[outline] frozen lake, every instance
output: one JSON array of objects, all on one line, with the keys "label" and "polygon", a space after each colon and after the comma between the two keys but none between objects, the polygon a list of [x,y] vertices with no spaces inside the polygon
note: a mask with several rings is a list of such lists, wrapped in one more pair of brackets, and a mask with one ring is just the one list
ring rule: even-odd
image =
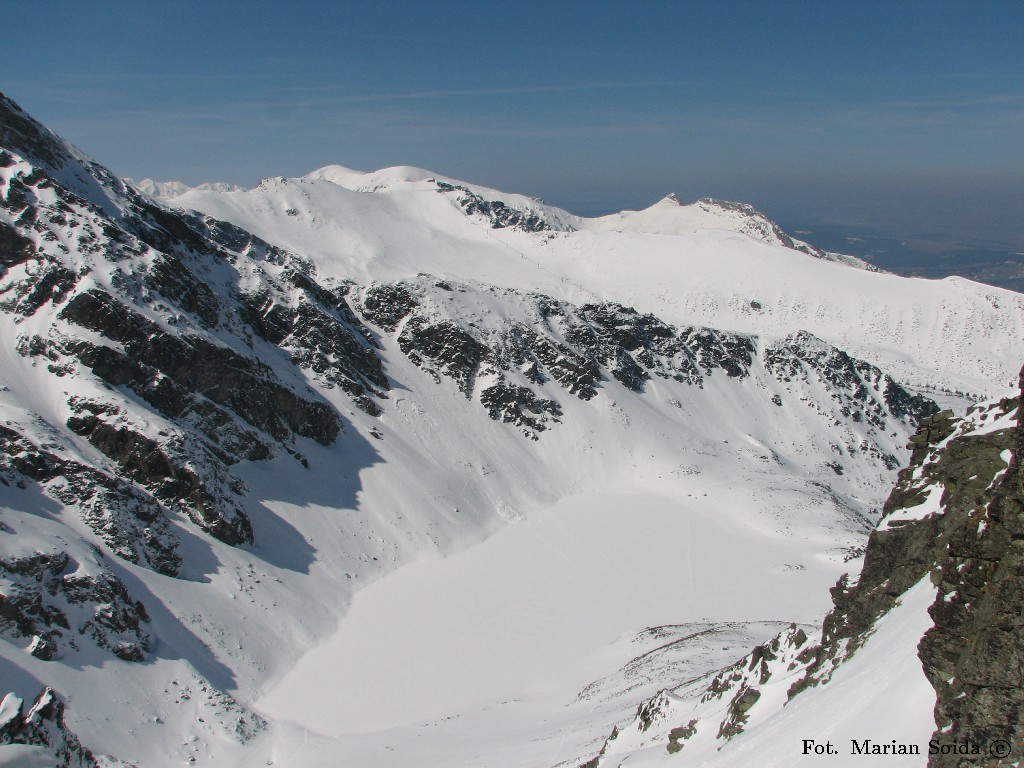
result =
[{"label": "frozen lake", "polygon": [[571,497],[523,522],[508,525],[483,542],[447,558],[410,564],[359,591],[334,636],[308,653],[262,695],[256,706],[273,718],[296,722],[325,735],[372,732],[437,719],[454,712],[523,695],[569,695],[625,659],[610,658],[609,646],[644,627],[701,620],[816,620],[825,611],[836,564],[808,558],[806,542],[773,536],[768,548],[765,531],[742,523],[757,510],[738,508],[733,497],[726,509],[712,500],[670,498],[638,490]]}]

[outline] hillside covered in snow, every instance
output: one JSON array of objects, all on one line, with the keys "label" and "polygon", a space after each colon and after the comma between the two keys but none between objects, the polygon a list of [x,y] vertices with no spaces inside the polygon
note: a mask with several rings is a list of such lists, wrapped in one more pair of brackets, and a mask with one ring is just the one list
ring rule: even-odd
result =
[{"label": "hillside covered in snow", "polygon": [[[661,760],[719,747],[702,726],[719,715],[702,708],[691,746],[678,751],[681,701],[759,646],[812,647],[836,579],[856,570],[919,424],[948,406],[1007,396],[1024,354],[1024,296],[959,280],[933,282],[895,277],[794,240],[748,206],[705,200],[686,206],[669,197],[646,210],[587,220],[535,201],[405,167],[364,174],[332,165],[300,179],[268,179],[255,189],[126,183],[0,96],[0,682],[0,763],[138,765],[564,766],[644,759],[650,740]],[[876,636],[898,652],[926,627],[931,593],[922,585]],[[659,695],[666,733],[630,724]],[[921,733],[931,726],[926,687],[915,700]],[[749,717],[766,719],[781,683]]]}]

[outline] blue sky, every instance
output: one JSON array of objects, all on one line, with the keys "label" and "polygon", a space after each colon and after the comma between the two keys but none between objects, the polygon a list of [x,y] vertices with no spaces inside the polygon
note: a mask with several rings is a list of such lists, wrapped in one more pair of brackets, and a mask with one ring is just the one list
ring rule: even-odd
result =
[{"label": "blue sky", "polygon": [[1024,2],[1002,2],[653,2],[303,2],[28,2],[0,0],[5,27],[0,90],[104,164],[123,175],[199,182],[217,179],[250,185],[269,175],[299,175],[332,162],[363,170],[407,163],[492,187],[531,194],[580,213],[646,206],[673,190],[688,199],[709,196],[745,201],[786,222],[894,225],[909,230],[996,233],[1024,240]]}]

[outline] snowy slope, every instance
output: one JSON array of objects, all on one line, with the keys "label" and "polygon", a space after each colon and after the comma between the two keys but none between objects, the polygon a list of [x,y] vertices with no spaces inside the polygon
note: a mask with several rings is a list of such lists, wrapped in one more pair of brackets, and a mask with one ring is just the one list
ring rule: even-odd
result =
[{"label": "snowy slope", "polygon": [[[1015,613],[1019,600],[998,592],[1003,577],[1017,582],[1021,565],[1009,542],[1020,524],[1012,518],[1020,503],[1020,476],[1014,454],[1021,444],[1018,396],[976,405],[961,419],[946,411],[926,419],[913,439],[914,456],[885,505],[885,518],[871,535],[860,572],[845,578],[832,591],[834,606],[818,630],[793,625],[721,671],[663,689],[640,706],[630,722],[618,725],[586,764],[590,768],[613,765],[812,765],[823,761],[835,765],[961,766],[960,755],[978,751],[977,763],[1014,766],[1017,760],[1010,745],[1019,739],[1018,688],[1001,671],[1017,664],[1021,623],[1005,618]],[[993,611],[993,626],[969,630],[969,621]],[[1006,746],[1001,754],[989,751],[989,745]]]},{"label": "snowy slope", "polygon": [[[267,241],[312,258],[321,273],[358,280],[407,278],[423,272],[446,278],[477,280],[524,290],[536,290],[570,301],[614,300],[678,324],[696,324],[773,337],[806,330],[886,369],[916,387],[929,388],[938,379],[949,388],[991,397],[1009,385],[1024,354],[1024,299],[1021,295],[955,278],[932,282],[870,271],[793,241],[750,207],[705,200],[682,206],[671,196],[645,210],[585,220],[526,197],[473,186],[417,169],[399,167],[365,174],[331,166],[299,179],[270,178],[251,191],[225,193],[193,191],[169,200],[173,205],[199,210],[251,230]],[[499,201],[542,222],[540,227],[510,226],[462,202],[472,194],[484,202]]]},{"label": "snowy slope", "polygon": [[[332,167],[298,180],[273,179],[251,191],[186,190],[174,204],[211,210],[202,216],[156,204],[2,100],[0,183],[0,590],[11,609],[0,624],[0,669],[7,688],[28,701],[46,684],[67,698],[67,725],[92,750],[144,765],[336,765],[341,756],[361,765],[550,765],[585,754],[681,666],[692,679],[716,670],[791,622],[814,622],[827,607],[827,589],[859,553],[918,422],[935,405],[905,391],[888,371],[829,342],[843,322],[866,311],[848,293],[857,280],[871,281],[875,302],[940,323],[940,303],[984,319],[950,359],[960,364],[989,349],[995,371],[1014,348],[1021,315],[1005,292],[986,305],[975,293],[855,269],[726,228],[678,234],[587,230],[585,221],[539,203],[401,167],[367,175]],[[751,308],[747,332],[717,329],[706,319],[748,315],[690,308],[696,294],[660,294],[680,280],[656,262],[680,257],[708,263],[707,289],[730,293],[757,269],[792,311],[773,326]],[[913,357],[949,340],[922,341],[902,358],[859,331],[865,350],[950,390],[964,385],[961,369]],[[802,304],[813,289],[841,297],[839,317],[819,317]],[[965,378],[994,389],[982,372]]]},{"label": "snowy slope", "polygon": [[[758,700],[746,711],[745,733],[728,741],[716,737],[714,730],[702,729],[687,739],[679,751],[669,751],[659,726],[664,718],[683,723],[725,717],[728,701],[694,695],[703,691],[697,687],[663,694],[647,732],[626,728],[609,746],[598,765],[647,766],[763,766],[767,767],[835,765],[845,768],[858,765],[893,765],[916,768],[926,764],[929,740],[934,729],[932,713],[936,696],[917,659],[917,643],[931,624],[927,611],[936,594],[926,578],[903,597],[899,605],[881,619],[863,647],[835,672],[828,684],[810,689],[785,706],[788,690],[801,674],[787,671],[787,665],[799,668],[794,655],[781,657],[773,667],[774,679],[760,687]],[[903,745],[907,754],[870,754],[871,745]]]}]

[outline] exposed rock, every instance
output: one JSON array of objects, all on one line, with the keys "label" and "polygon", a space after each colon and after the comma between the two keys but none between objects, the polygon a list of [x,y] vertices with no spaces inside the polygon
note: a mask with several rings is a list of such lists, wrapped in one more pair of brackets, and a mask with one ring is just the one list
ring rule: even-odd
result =
[{"label": "exposed rock", "polygon": [[[934,738],[942,743],[996,744],[999,739],[1009,748],[994,761],[990,752],[977,755],[936,754],[929,758],[930,768],[949,768],[972,765],[1018,765],[1024,744],[1024,617],[1024,477],[1020,466],[1024,454],[1024,434],[1018,410],[1017,428],[976,438],[966,437],[949,442],[936,468],[947,479],[946,513],[941,522],[933,579],[939,590],[930,612],[936,626],[927,632],[918,649],[926,674],[937,693]],[[957,442],[968,443],[950,456]]]},{"label": "exposed rock", "polygon": [[[216,458],[210,455],[204,456],[197,445],[191,451],[181,451],[189,457],[184,461],[174,459],[164,445],[128,426],[111,424],[99,415],[89,413],[68,418],[67,425],[73,432],[85,438],[105,455],[117,462],[123,472],[134,481],[150,489],[158,499],[181,510],[212,535],[228,544],[252,543],[253,531],[248,518],[238,501],[231,497],[241,495],[242,486],[218,470]],[[202,478],[186,465],[186,460],[194,466],[206,466],[206,477]]]},{"label": "exposed rock", "polygon": [[461,192],[457,200],[467,215],[476,215],[482,217],[495,229],[510,228],[526,232],[543,232],[551,229],[550,225],[542,218],[534,212],[517,210],[508,206],[502,201],[487,201],[481,195],[474,193],[466,187],[441,181],[435,181],[439,193]]},{"label": "exposed rock", "polygon": [[632,721],[621,727],[615,727],[612,734],[603,744],[599,754],[588,763],[596,768],[616,765],[635,750],[661,744],[670,755],[682,751],[689,741],[701,733],[722,744],[738,736],[745,730],[754,709],[762,699],[762,688],[775,679],[792,675],[812,660],[815,644],[802,627],[792,624],[771,639],[720,671],[690,679],[677,688],[662,691],[640,704]]},{"label": "exposed rock", "polygon": [[150,637],[140,625],[150,620],[142,603],[133,600],[124,584],[111,572],[103,569],[91,574],[83,573],[66,552],[53,552],[0,559],[0,632],[10,640],[27,639],[33,655],[44,660],[53,660],[63,654],[67,648],[78,649],[83,637],[125,661],[143,661],[150,648]]},{"label": "exposed rock", "polygon": [[67,726],[64,719],[65,703],[51,688],[46,687],[38,694],[26,714],[24,707],[24,701],[13,692],[7,693],[0,702],[0,745],[18,744],[42,748],[53,761],[54,768],[98,768],[97,760],[91,751],[82,746],[78,738]]},{"label": "exposed rock", "polygon": [[548,421],[558,423],[562,414],[560,406],[554,400],[538,398],[531,389],[510,384],[503,379],[499,379],[496,383],[482,390],[480,394],[481,403],[487,410],[490,418],[522,427],[525,434],[536,441],[536,433],[546,430]]},{"label": "exposed rock", "polygon": [[[945,412],[923,421],[911,444],[915,449],[913,462],[899,474],[896,486],[884,506],[882,524],[870,535],[861,572],[854,585],[843,579],[831,590],[835,608],[824,620],[821,646],[803,679],[791,691],[791,696],[805,687],[829,678],[834,668],[860,647],[874,623],[892,608],[903,593],[927,575],[947,574],[951,568],[948,546],[968,529],[977,530],[979,519],[978,504],[984,504],[992,480],[1005,465],[1000,455],[1010,447],[1013,430],[1007,429],[973,435],[968,428],[980,408],[974,408],[956,426]],[[931,492],[941,493],[936,514],[901,520],[898,512],[923,504]],[[1008,400],[991,407],[1005,414],[1017,407],[1016,401]],[[953,440],[955,431],[966,433]],[[941,597],[936,605],[945,610]]]},{"label": "exposed rock", "polygon": [[[343,292],[332,293],[318,285],[308,276],[297,270],[287,270],[282,277],[292,290],[288,291],[268,283],[268,288],[259,293],[242,296],[246,320],[260,336],[288,351],[294,364],[311,372],[327,386],[340,386],[360,408],[372,415],[378,415],[381,409],[370,397],[384,397],[383,391],[390,388],[380,359],[367,333],[345,302]],[[300,293],[297,301],[294,295],[296,290]]]},{"label": "exposed rock", "polygon": [[434,376],[439,382],[439,375],[444,375],[454,380],[461,392],[468,397],[471,395],[481,361],[487,348],[452,320],[433,322],[422,316],[414,316],[405,323],[398,339],[399,346],[412,362]]},{"label": "exposed rock", "polygon": [[181,259],[163,255],[156,259],[147,272],[146,277],[147,285],[180,308],[192,314],[205,326],[211,328],[217,326],[220,320],[221,304],[214,291],[185,266]]},{"label": "exposed rock", "polygon": [[[0,276],[6,273],[6,269],[24,262],[32,258],[34,251],[31,240],[21,235],[12,227],[0,220]],[[0,153],[9,157],[5,153]]]},{"label": "exposed rock", "polygon": [[[783,384],[796,384],[809,381],[812,375],[827,388],[830,395],[839,405],[844,416],[882,430],[886,429],[888,418],[893,417],[914,424],[936,412],[938,408],[934,402],[919,395],[912,395],[876,367],[864,361],[857,360],[806,332],[798,332],[764,349],[765,367]],[[895,468],[895,457],[891,457],[891,468]]]},{"label": "exposed rock", "polygon": [[[613,379],[634,392],[642,392],[653,376],[703,388],[707,377],[719,374],[738,380],[748,378],[757,358],[758,342],[755,337],[696,327],[674,328],[656,317],[616,303],[589,304],[576,307],[547,296],[464,285],[441,284],[427,275],[414,282],[374,284],[356,295],[355,306],[366,320],[396,336],[400,349],[412,362],[438,380],[450,377],[467,398],[479,397],[492,418],[524,426],[527,436],[537,437],[537,426],[527,424],[522,406],[513,415],[507,407],[512,401],[535,404],[525,409],[535,414],[536,403],[558,403],[539,389],[552,379],[571,394],[586,401],[596,396],[604,380]],[[864,454],[891,470],[897,466],[896,457],[876,444],[894,419],[909,427],[938,408],[930,400],[906,391],[876,367],[856,359],[804,332],[764,348],[764,368],[832,423],[842,418],[865,429],[846,429],[849,455]],[[439,289],[455,296],[489,292],[521,305],[526,317],[470,320],[480,303],[437,293]],[[820,396],[805,396],[800,388],[814,379],[837,404],[832,408],[820,404]],[[475,392],[477,379],[495,375],[502,381],[500,392],[486,384]],[[773,404],[784,404],[779,394],[768,394]],[[455,309],[461,302],[467,302],[468,315]]]},{"label": "exposed rock", "polygon": [[171,529],[163,508],[153,496],[121,478],[61,457],[52,451],[44,449],[11,426],[0,425],[0,483],[24,486],[27,481],[38,483],[43,492],[77,512],[84,522],[104,541],[114,554],[127,561],[145,566],[165,575],[176,576],[181,566],[181,559],[177,553],[178,539]]},{"label": "exposed rock", "polygon": [[[121,344],[133,362],[152,368],[194,394],[201,392],[205,398],[227,407],[247,422],[281,441],[288,441],[293,434],[312,438],[324,445],[332,443],[341,427],[337,414],[327,404],[304,399],[275,380],[267,364],[196,337],[182,338],[171,335],[112,297],[96,289],[75,295],[60,312],[60,317]],[[125,384],[134,379],[135,371],[112,373],[112,384]]]},{"label": "exposed rock", "polygon": [[367,320],[388,332],[393,332],[401,321],[419,306],[415,297],[406,287],[399,283],[389,284],[371,284],[364,293],[360,309],[361,313]]}]

